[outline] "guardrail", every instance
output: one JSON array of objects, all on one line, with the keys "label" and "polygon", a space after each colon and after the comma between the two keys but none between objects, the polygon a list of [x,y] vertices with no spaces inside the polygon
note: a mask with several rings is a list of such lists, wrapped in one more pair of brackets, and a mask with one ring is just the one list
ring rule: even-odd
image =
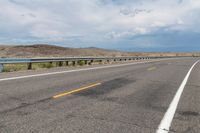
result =
[{"label": "guardrail", "polygon": [[35,63],[43,63],[50,62],[48,63],[58,62],[58,66],[62,66],[63,62],[67,62],[64,64],[69,65],[69,62],[72,62],[72,65],[76,65],[79,61],[84,61],[86,65],[87,64],[91,64],[95,61],[103,62],[104,61],[109,62],[114,61],[120,61],[137,60],[149,59],[166,58],[174,58],[174,56],[151,56],[147,57],[148,56],[144,57],[69,57],[51,58],[0,58],[0,72],[2,72],[4,64],[22,64],[26,63],[27,64],[27,68],[28,70],[32,69],[32,64]]}]

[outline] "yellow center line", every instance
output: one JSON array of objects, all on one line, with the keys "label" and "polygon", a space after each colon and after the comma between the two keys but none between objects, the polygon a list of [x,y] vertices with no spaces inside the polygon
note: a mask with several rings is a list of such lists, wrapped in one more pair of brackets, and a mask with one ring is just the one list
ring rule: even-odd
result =
[{"label": "yellow center line", "polygon": [[54,99],[59,98],[64,96],[69,95],[73,93],[77,92],[90,88],[100,85],[101,85],[101,83],[97,83],[95,84],[94,84],[84,87],[77,89],[67,92],[66,92],[53,96]]}]

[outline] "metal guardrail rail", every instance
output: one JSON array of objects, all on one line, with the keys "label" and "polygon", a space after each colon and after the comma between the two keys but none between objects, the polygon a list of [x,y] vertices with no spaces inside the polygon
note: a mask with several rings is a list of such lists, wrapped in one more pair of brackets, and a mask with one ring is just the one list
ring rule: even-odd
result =
[{"label": "metal guardrail rail", "polygon": [[63,62],[66,62],[67,65],[70,62],[72,62],[73,65],[76,65],[78,61],[85,61],[85,64],[92,64],[92,62],[97,61],[101,62],[106,61],[106,62],[115,61],[120,61],[137,60],[149,59],[166,58],[174,58],[174,56],[148,56],[150,57],[145,56],[143,57],[68,57],[50,58],[0,58],[0,72],[2,72],[4,64],[27,64],[27,69],[32,69],[32,63],[43,63],[50,62],[48,63],[57,62],[59,63],[59,66],[62,66]]}]

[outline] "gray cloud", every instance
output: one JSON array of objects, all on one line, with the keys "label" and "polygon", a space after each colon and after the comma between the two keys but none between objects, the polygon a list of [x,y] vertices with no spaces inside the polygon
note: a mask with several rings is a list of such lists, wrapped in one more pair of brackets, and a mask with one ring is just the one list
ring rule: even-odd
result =
[{"label": "gray cloud", "polygon": [[[123,41],[135,36],[142,36],[154,34],[156,32],[174,32],[178,31],[183,32],[200,32],[200,28],[198,28],[199,22],[200,2],[196,0],[190,0],[186,1],[180,0],[137,0],[83,0],[85,1],[77,0],[50,0],[46,1],[40,0],[2,0],[0,3],[0,21],[0,43],[9,38],[16,40],[30,40],[26,42],[31,42],[31,40],[43,40],[51,42],[74,43],[95,44],[95,42],[101,43],[112,42],[112,40]],[[159,30],[164,28],[166,31]],[[144,45],[140,44],[143,48]]]}]

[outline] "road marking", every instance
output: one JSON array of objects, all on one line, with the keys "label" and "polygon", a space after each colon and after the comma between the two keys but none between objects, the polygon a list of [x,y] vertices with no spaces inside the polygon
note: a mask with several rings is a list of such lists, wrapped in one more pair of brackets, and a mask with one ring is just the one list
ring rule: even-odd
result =
[{"label": "road marking", "polygon": [[[129,63],[116,65],[102,66],[98,67],[88,68],[81,69],[71,70],[56,72],[46,73],[31,75],[22,76],[7,78],[0,79],[0,82],[5,81],[20,79],[30,78],[34,77],[38,77],[52,75],[60,74],[69,73],[76,72],[85,71],[94,70],[108,68],[112,68],[124,66],[128,66],[138,64],[142,64],[147,63],[156,62],[164,60],[170,60],[168,59],[161,59],[159,60],[149,61],[139,62]],[[174,58],[172,59],[177,59],[175,58]]]},{"label": "road marking", "polygon": [[156,67],[151,67],[146,70],[151,71],[152,71],[156,69]]},{"label": "road marking", "polygon": [[73,93],[77,92],[90,88],[101,85],[101,83],[97,83],[95,84],[94,84],[84,87],[77,89],[74,90],[69,92],[66,92],[53,96],[54,99],[59,98],[64,96],[69,95]]},{"label": "road marking", "polygon": [[174,116],[179,102],[181,96],[187,82],[192,71],[195,66],[200,60],[199,60],[195,62],[192,66],[188,72],[186,76],[182,82],[173,99],[169,106],[169,107],[162,120],[161,121],[161,122],[156,132],[157,133],[168,133],[172,122]]}]

